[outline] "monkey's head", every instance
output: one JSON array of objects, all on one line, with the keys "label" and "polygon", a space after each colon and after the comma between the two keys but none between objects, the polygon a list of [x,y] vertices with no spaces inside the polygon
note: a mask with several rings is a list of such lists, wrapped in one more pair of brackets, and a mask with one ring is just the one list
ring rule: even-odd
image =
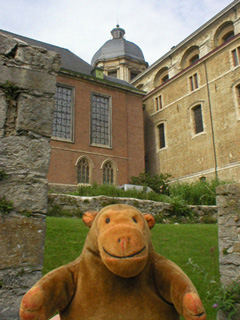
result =
[{"label": "monkey's head", "polygon": [[155,223],[153,216],[149,214],[142,214],[134,207],[126,205],[113,205],[103,208],[99,213],[95,212],[86,212],[83,217],[83,220],[86,225],[91,228],[87,240],[89,246],[90,244],[92,250],[99,254],[105,266],[113,273],[118,276],[125,278],[133,277],[139,274],[144,268],[147,262],[151,243],[149,229],[153,227]]}]

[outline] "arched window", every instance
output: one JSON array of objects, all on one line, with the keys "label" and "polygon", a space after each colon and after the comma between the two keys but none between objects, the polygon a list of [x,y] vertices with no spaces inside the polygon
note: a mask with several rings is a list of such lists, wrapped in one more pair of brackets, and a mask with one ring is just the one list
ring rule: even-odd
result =
[{"label": "arched window", "polygon": [[230,39],[234,36],[234,28],[233,23],[232,21],[228,21],[221,25],[217,30],[214,37],[214,43],[215,47],[217,47],[219,46]]},{"label": "arched window", "polygon": [[89,184],[90,182],[90,167],[89,162],[87,158],[83,158],[78,162],[77,169],[77,182],[81,184]]},{"label": "arched window", "polygon": [[181,68],[184,69],[194,63],[199,60],[199,47],[197,46],[193,46],[186,50],[186,51],[183,56],[181,62]]},{"label": "arched window", "polygon": [[160,69],[157,73],[154,80],[154,86],[157,87],[164,83],[165,82],[169,79],[168,71],[168,67],[163,67],[165,68]]},{"label": "arched window", "polygon": [[114,182],[114,169],[112,163],[109,161],[108,161],[104,163],[103,168],[103,184],[113,184]]}]

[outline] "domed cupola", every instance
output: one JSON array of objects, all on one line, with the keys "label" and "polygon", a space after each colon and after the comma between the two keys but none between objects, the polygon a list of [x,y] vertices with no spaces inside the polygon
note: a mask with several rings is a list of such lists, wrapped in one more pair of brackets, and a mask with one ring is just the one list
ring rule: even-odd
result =
[{"label": "domed cupola", "polygon": [[134,77],[142,71],[146,69],[148,65],[145,61],[144,56],[141,49],[137,45],[132,42],[128,41],[124,38],[125,30],[121,28],[117,25],[111,32],[112,36],[112,39],[106,42],[94,55],[92,59],[91,64],[95,67],[99,67],[103,69],[105,74],[114,77],[130,82]]}]

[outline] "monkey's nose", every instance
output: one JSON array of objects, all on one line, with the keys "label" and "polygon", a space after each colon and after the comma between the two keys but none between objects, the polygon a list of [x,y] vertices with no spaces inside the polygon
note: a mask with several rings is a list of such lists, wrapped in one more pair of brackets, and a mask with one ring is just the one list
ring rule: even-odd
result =
[{"label": "monkey's nose", "polygon": [[127,245],[130,241],[130,238],[128,237],[121,237],[119,238],[118,239],[119,244],[120,242],[121,249],[123,253],[125,252]]}]

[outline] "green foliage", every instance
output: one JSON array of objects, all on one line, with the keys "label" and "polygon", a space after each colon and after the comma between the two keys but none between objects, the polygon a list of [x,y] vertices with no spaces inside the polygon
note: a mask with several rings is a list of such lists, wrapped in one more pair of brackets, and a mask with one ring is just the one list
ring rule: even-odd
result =
[{"label": "green foliage", "polygon": [[3,91],[8,102],[10,102],[12,100],[16,100],[19,94],[19,88],[13,83],[9,81],[6,81],[1,87]]},{"label": "green foliage", "polygon": [[222,286],[219,288],[214,298],[216,303],[215,302],[214,306],[217,310],[221,310],[227,313],[228,319],[229,320],[233,319],[233,317],[238,311],[235,304],[239,303],[240,299],[240,283],[235,281],[230,285],[226,287]]},{"label": "green foliage", "polygon": [[116,187],[117,186],[103,184],[105,185],[103,185],[94,184],[91,186],[80,186],[76,192],[72,193],[72,194],[80,196],[98,196],[105,195],[111,197],[125,197],[130,198],[143,199],[157,201],[162,201],[166,198],[164,197],[166,196],[157,194],[155,192],[151,192],[147,193],[143,191],[144,192],[139,192],[135,190],[129,190],[125,191]]},{"label": "green foliage", "polygon": [[4,214],[8,214],[13,208],[13,204],[12,201],[7,200],[5,196],[4,196],[0,198],[0,213]]},{"label": "green foliage", "polygon": [[7,178],[7,174],[4,170],[0,170],[0,181],[6,179]]},{"label": "green foliage", "polygon": [[222,184],[226,184],[227,182],[216,180],[218,179],[214,179],[210,181],[198,181],[191,183],[175,183],[171,184],[169,189],[170,195],[170,197],[176,197],[174,196],[181,197],[187,204],[192,205],[215,205],[216,203],[216,188],[217,186]]},{"label": "green foliage", "polygon": [[169,178],[172,176],[169,174],[155,174],[155,175],[149,172],[145,173],[141,173],[138,177],[132,177],[130,183],[135,185],[139,185],[149,187],[155,192],[159,194],[163,194],[168,195],[169,193],[168,186],[169,182]]},{"label": "green foliage", "polygon": [[185,201],[186,200],[184,200],[178,196],[174,196],[176,197],[169,197],[169,203],[172,205],[174,213],[177,217],[183,217],[181,216],[187,217],[191,217],[193,215],[192,211],[187,205]]}]

